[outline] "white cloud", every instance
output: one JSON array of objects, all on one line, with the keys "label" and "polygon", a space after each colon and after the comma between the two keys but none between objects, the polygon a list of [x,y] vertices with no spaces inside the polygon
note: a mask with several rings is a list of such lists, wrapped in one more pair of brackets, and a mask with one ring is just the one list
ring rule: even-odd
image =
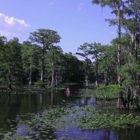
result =
[{"label": "white cloud", "polygon": [[77,10],[79,11],[83,9],[85,5],[84,3],[80,3]]},{"label": "white cloud", "polygon": [[25,31],[25,29],[27,29],[30,25],[25,22],[24,20],[16,19],[17,18],[7,16],[2,13],[0,13],[0,36],[3,36],[10,37],[8,36],[13,37],[17,37]]}]

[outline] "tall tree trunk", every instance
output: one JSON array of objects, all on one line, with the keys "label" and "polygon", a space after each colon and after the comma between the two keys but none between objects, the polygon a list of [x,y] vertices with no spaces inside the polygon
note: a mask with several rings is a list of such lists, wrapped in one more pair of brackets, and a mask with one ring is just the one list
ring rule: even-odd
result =
[{"label": "tall tree trunk", "polygon": [[135,8],[136,6],[135,13],[135,29],[134,30],[135,34],[134,32],[135,40],[135,44],[134,42],[135,45],[134,50],[135,60],[137,60],[137,53],[138,49],[137,36],[137,30],[138,24],[137,26],[138,22],[138,11],[139,9],[137,4],[135,2]]},{"label": "tall tree trunk", "polygon": [[55,76],[54,63],[52,63],[52,67],[51,80],[51,87],[54,87],[55,85]]},{"label": "tall tree trunk", "polygon": [[88,85],[88,76],[86,74],[85,81],[87,87]]},{"label": "tall tree trunk", "polygon": [[[118,43],[117,52],[117,77],[118,87],[121,87],[121,76],[119,72],[120,71],[121,63],[120,58],[121,60],[121,47],[120,43]],[[118,39],[121,39],[121,31],[120,16],[120,0],[118,2],[117,13],[118,27]],[[120,109],[121,101],[120,97],[121,95],[120,94],[122,93],[119,93],[118,98],[118,106]]]},{"label": "tall tree trunk", "polygon": [[[117,78],[119,88],[121,85],[121,77],[119,72],[121,64],[120,60],[121,54],[121,47],[120,43],[118,43],[117,54]],[[117,17],[118,21],[118,39],[121,39],[121,31],[120,18],[120,0],[118,6],[117,12],[118,11]]]},{"label": "tall tree trunk", "polygon": [[54,73],[54,69],[52,69],[52,74],[51,83],[51,87],[54,87],[55,85]]},{"label": "tall tree trunk", "polygon": [[98,81],[98,62],[97,53],[96,56],[96,71],[95,69],[96,79],[95,84],[97,88],[99,86]]},{"label": "tall tree trunk", "polygon": [[30,70],[29,77],[29,86],[33,85],[32,84],[32,70]]},{"label": "tall tree trunk", "polygon": [[42,52],[41,65],[41,82],[44,82],[44,53],[45,51],[43,46]]}]

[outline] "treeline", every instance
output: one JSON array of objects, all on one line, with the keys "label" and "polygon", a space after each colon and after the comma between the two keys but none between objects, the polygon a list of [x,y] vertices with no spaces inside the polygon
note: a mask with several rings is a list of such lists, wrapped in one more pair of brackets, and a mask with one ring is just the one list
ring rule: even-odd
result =
[{"label": "treeline", "polygon": [[92,0],[92,4],[97,4],[103,7],[108,6],[112,11],[110,12],[116,16],[116,18],[114,19],[107,19],[105,20],[109,22],[110,26],[117,26],[118,32],[117,30],[118,35],[117,38],[116,38],[111,41],[111,45],[102,45],[99,43],[92,43],[90,44],[86,43],[78,49],[83,50],[83,54],[87,56],[88,55],[92,55],[95,61],[96,74],[96,78],[97,84],[101,79],[103,80],[105,85],[112,84],[118,84],[119,87],[125,87],[125,88],[130,90],[133,92],[140,84],[140,0]]},{"label": "treeline", "polygon": [[[77,54],[84,57],[86,62],[87,62],[87,66],[92,64],[94,68],[95,78],[95,83],[98,88],[99,84],[99,83],[105,85],[105,86],[114,84],[119,86],[118,87],[119,95],[118,102],[118,106],[120,106],[121,100],[122,98],[126,98],[128,102],[136,100],[137,97],[138,99],[138,93],[140,96],[139,88],[140,90],[140,0],[105,0],[92,0],[92,4],[97,4],[101,6],[101,7],[108,6],[112,9],[111,13],[115,15],[117,17],[114,19],[107,19],[105,20],[109,22],[110,26],[117,26],[118,31],[117,32],[118,35],[115,39],[111,40],[110,45],[103,45],[100,43],[85,43],[78,48],[79,52],[77,52]],[[92,70],[87,69],[86,74],[85,72],[86,76],[87,85],[88,85],[88,81],[89,73]],[[124,92],[125,94],[122,93]]]},{"label": "treeline", "polygon": [[26,85],[31,85],[36,84],[42,87],[50,86],[52,87],[57,86],[62,82],[79,82],[84,80],[85,63],[84,61],[80,61],[76,56],[72,55],[72,53],[65,53],[64,55],[62,48],[55,43],[59,42],[61,38],[56,31],[51,30],[47,29],[39,29],[35,32],[31,32],[28,41],[24,41],[23,43],[19,43],[19,42],[18,38],[14,38],[8,41],[7,41],[6,37],[2,36],[0,38],[0,85],[5,87],[8,89],[12,90],[13,86]]},{"label": "treeline", "polygon": [[[87,59],[90,54],[92,58],[93,58],[96,75],[96,86],[98,86],[99,82],[104,84],[106,85],[113,84],[117,84],[119,88],[123,88],[126,94],[124,95],[127,99],[128,103],[129,102],[135,98],[136,99],[139,93],[138,90],[140,87],[140,0],[92,0],[92,4],[96,4],[101,6],[102,7],[108,6],[112,11],[110,12],[116,16],[116,18],[114,19],[107,19],[105,20],[109,22],[110,26],[117,26],[118,31],[117,32],[117,38],[116,38],[111,41],[111,45],[102,45],[99,43],[86,43],[80,46],[79,48],[82,52],[83,53],[79,55],[82,55]],[[120,91],[119,98],[117,99],[122,99],[122,95]],[[118,106],[120,106],[120,100],[118,100]]]}]

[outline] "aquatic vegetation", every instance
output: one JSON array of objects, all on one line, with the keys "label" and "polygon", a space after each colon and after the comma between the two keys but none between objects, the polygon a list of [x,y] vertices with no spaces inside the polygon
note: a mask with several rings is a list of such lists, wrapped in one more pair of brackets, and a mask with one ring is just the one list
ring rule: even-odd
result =
[{"label": "aquatic vegetation", "polygon": [[114,92],[107,90],[109,91],[97,89],[83,89],[79,91],[81,92],[83,96],[88,97],[94,97],[98,99],[106,99],[104,100],[109,99],[116,99],[118,95],[116,92]]},{"label": "aquatic vegetation", "polygon": [[83,107],[75,108],[57,108],[46,110],[41,113],[38,118],[32,118],[31,121],[25,122],[31,126],[33,126],[36,124],[42,129],[46,129],[47,127],[51,127],[57,129],[55,130],[62,129],[66,129],[69,127],[76,126],[82,129],[94,129],[109,128],[113,129],[117,128],[117,129],[126,127],[129,125],[133,125],[140,126],[140,116],[133,116],[133,114],[132,113],[128,114],[114,114],[107,111],[107,112],[99,110],[93,110],[91,107],[87,106],[88,107],[84,106]]},{"label": "aquatic vegetation", "polygon": [[[11,129],[10,131],[6,131],[0,130],[0,139],[2,135],[4,140],[8,140],[6,139],[13,140],[20,140],[29,139],[31,140],[43,138],[52,140],[56,139],[57,132],[63,130],[68,130],[68,128],[72,127],[76,127],[82,131],[86,130],[107,129],[117,129],[128,128],[131,126],[136,126],[134,127],[140,126],[140,116],[135,114],[135,115],[131,113],[127,114],[123,111],[121,112],[125,114],[119,114],[112,110],[116,110],[114,105],[115,105],[114,99],[116,99],[118,90],[113,90],[101,88],[97,89],[90,89],[86,88],[88,89],[81,89],[78,94],[82,95],[86,102],[90,100],[90,96],[97,99],[92,101],[91,100],[92,104],[86,104],[82,105],[79,104],[73,105],[70,103],[69,105],[67,101],[65,101],[61,103],[65,105],[54,105],[42,110],[38,113],[37,114],[33,113],[29,113],[19,117],[23,117],[25,119],[20,119],[18,123],[26,127],[23,128],[27,131],[27,136],[23,136],[19,133],[16,133],[16,128],[12,124],[10,125]],[[60,139],[65,139],[67,135],[63,135]],[[96,110],[93,108],[93,104],[97,107]],[[96,100],[98,99],[104,99],[102,100]],[[53,133],[49,132],[51,130]],[[10,120],[8,120],[9,122],[10,124]]]},{"label": "aquatic vegetation", "polygon": [[87,110],[86,108],[86,115],[87,113],[89,114],[81,117],[82,123],[78,126],[81,127],[83,129],[96,129],[107,128],[116,129],[125,128],[129,126],[130,125],[134,125],[139,126],[140,124],[140,117],[138,116],[135,117],[131,114],[123,114],[117,115],[112,113],[106,112],[99,110],[97,111],[88,109],[88,112]]},{"label": "aquatic vegetation", "polygon": [[84,89],[81,89],[80,92],[81,92],[83,96],[88,97],[94,97],[98,99],[106,99],[104,100],[112,99],[116,99],[118,96],[118,94],[121,90],[123,93],[124,89],[122,88],[117,87],[117,85],[109,85],[107,86],[101,86],[96,89],[95,88],[93,89],[88,88]]},{"label": "aquatic vegetation", "polygon": [[[62,130],[66,130],[71,127],[77,127],[82,130],[92,130],[105,128],[108,129],[114,129],[129,128],[130,126],[131,125],[136,126],[140,126],[140,116],[138,115],[133,115],[132,113],[126,114],[120,114],[110,113],[109,111],[97,110],[93,110],[91,106],[72,107],[71,106],[59,107],[55,106],[55,107],[44,110],[37,114],[31,113],[22,116],[25,118],[31,117],[27,121],[26,119],[20,120],[19,124],[24,124],[25,128],[24,129],[28,132],[28,136],[23,136],[19,134],[15,133],[16,128],[14,128],[11,124],[11,131],[5,131],[5,132],[1,130],[1,135],[3,135],[4,139],[5,140],[7,139],[22,140],[26,138],[28,140],[28,139],[32,139],[44,137],[50,137],[47,139],[54,139],[57,132],[58,131]],[[53,131],[53,135],[49,136],[50,130],[50,129]]]}]

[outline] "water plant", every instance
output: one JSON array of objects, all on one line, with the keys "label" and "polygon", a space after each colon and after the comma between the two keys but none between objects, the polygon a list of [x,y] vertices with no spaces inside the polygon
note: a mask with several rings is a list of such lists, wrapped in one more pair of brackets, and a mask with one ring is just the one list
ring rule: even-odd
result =
[{"label": "water plant", "polygon": [[[54,106],[56,107],[51,107],[46,110],[41,111],[40,113],[36,114],[33,113],[24,115],[23,117],[26,118],[30,117],[30,120],[25,120],[27,119],[20,120],[19,124],[26,124],[26,131],[28,131],[28,135],[26,137],[19,134],[15,133],[16,128],[12,129],[12,125],[11,127],[11,131],[5,131],[1,132],[1,135],[3,135],[4,140],[9,139],[13,140],[12,139],[16,140],[17,139],[21,140],[26,139],[32,139],[44,137],[49,137],[49,139],[54,139],[57,132],[58,131],[62,130],[66,130],[71,127],[76,127],[82,130],[92,130],[105,128],[108,129],[117,129],[128,128],[132,125],[136,127],[140,125],[140,116],[138,115],[133,115],[132,113],[126,114],[122,114],[110,113],[109,111],[105,110],[95,110],[90,106],[73,107],[71,106],[60,107]],[[50,130],[54,131],[53,132],[53,135],[49,136]]]},{"label": "water plant", "polygon": [[129,125],[131,125],[140,126],[140,118],[137,114],[135,117],[132,113],[128,114],[119,114],[111,113],[107,111],[106,112],[101,110],[94,110],[89,106],[82,106],[84,107],[74,108],[57,108],[46,110],[41,113],[38,118],[32,118],[31,121],[25,122],[32,126],[36,124],[43,129],[46,129],[46,127],[51,127],[57,129],[55,130],[62,129],[66,129],[69,127],[76,126],[81,128],[82,129],[94,129],[109,128],[113,129],[117,128],[117,129],[121,128],[125,128]]},{"label": "water plant", "polygon": [[117,99],[119,91],[120,92],[124,92],[124,89],[122,88],[120,88],[116,85],[109,85],[107,86],[101,86],[95,89],[96,88],[92,89],[88,88],[84,89],[81,89],[80,92],[81,92],[83,96],[88,97],[94,97],[98,99],[103,99],[107,100],[112,99]]}]

